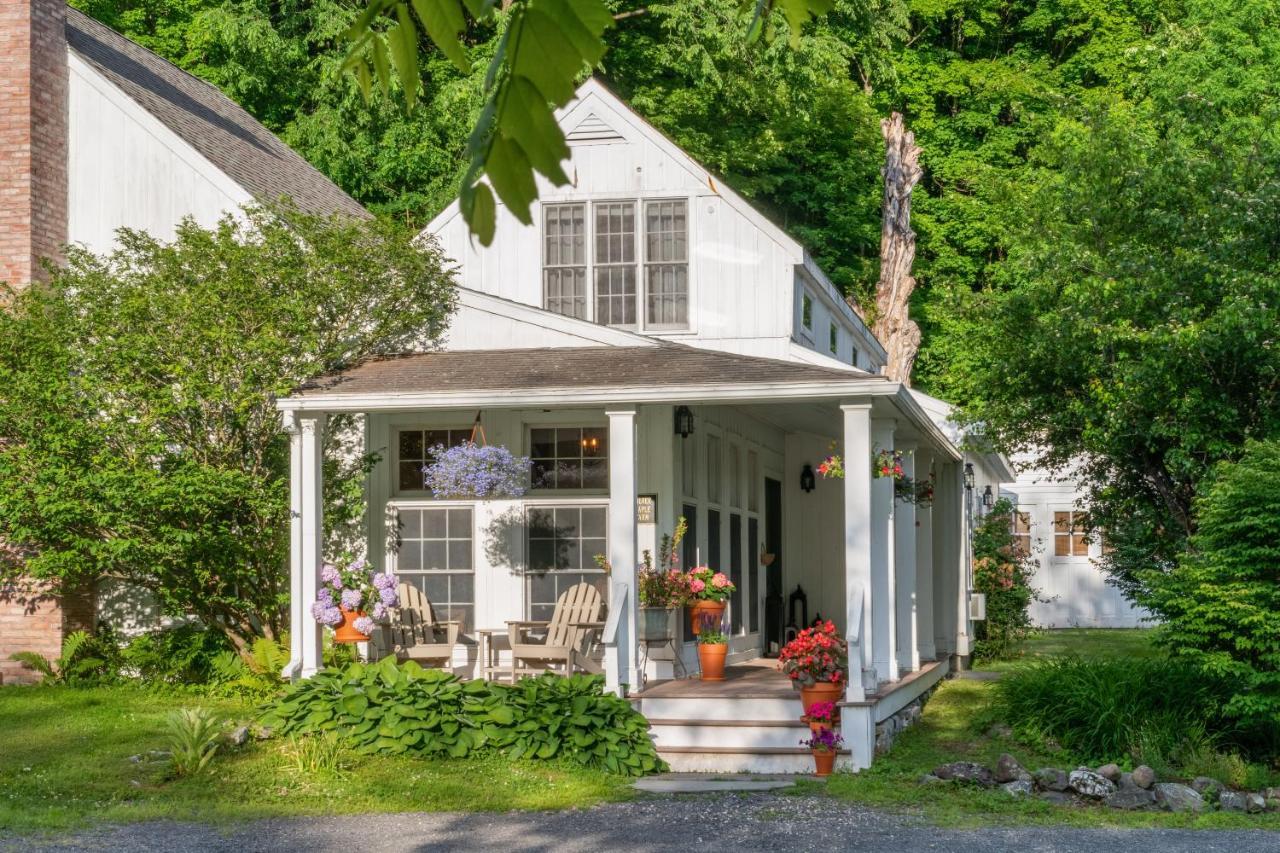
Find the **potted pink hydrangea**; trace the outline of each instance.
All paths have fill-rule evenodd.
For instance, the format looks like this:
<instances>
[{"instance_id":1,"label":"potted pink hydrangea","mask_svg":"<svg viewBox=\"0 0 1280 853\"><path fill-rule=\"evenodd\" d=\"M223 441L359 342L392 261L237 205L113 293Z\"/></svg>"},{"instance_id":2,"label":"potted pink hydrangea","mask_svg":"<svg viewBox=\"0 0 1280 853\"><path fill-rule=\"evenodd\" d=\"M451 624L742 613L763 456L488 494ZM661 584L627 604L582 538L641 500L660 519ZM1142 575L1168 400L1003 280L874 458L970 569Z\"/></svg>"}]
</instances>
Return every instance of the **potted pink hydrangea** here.
<instances>
[{"instance_id":1,"label":"potted pink hydrangea","mask_svg":"<svg viewBox=\"0 0 1280 853\"><path fill-rule=\"evenodd\" d=\"M375 573L363 558L352 560L348 554L334 564L324 563L320 577L321 585L311 611L316 621L335 629L334 640L341 643L367 642L378 624L388 621L391 609L399 606L396 576L385 573Z\"/></svg>"},{"instance_id":2,"label":"potted pink hydrangea","mask_svg":"<svg viewBox=\"0 0 1280 853\"><path fill-rule=\"evenodd\" d=\"M688 592L692 628L695 635L701 633L701 626L709 619L719 625L727 605L727 601L736 588L723 573L714 571L708 566L700 566L692 569L685 575Z\"/></svg>"}]
</instances>

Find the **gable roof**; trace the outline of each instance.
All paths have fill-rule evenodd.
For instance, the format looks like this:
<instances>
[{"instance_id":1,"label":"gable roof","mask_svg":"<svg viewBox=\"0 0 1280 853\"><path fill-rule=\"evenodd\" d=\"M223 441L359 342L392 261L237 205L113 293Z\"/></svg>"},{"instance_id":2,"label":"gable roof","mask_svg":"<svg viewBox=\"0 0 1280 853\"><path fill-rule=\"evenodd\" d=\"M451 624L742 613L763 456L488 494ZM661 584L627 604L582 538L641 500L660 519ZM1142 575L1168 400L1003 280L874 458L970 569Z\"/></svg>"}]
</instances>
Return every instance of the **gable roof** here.
<instances>
[{"instance_id":1,"label":"gable roof","mask_svg":"<svg viewBox=\"0 0 1280 853\"><path fill-rule=\"evenodd\" d=\"M214 86L199 79L70 6L66 12L67 47L261 202L271 202L287 195L300 209L317 214L339 213L366 219L371 214Z\"/></svg>"}]
</instances>

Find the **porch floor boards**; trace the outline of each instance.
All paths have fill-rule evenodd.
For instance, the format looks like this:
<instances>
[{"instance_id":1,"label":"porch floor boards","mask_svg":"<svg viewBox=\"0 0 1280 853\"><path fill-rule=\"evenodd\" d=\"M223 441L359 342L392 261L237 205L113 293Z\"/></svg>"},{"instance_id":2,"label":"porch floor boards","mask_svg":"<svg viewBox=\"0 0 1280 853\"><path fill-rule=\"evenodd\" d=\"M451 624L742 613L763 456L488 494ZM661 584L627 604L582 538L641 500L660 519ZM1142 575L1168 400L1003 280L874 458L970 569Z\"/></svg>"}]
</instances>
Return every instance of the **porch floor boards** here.
<instances>
[{"instance_id":1,"label":"porch floor boards","mask_svg":"<svg viewBox=\"0 0 1280 853\"><path fill-rule=\"evenodd\" d=\"M724 681L705 681L697 677L656 681L637 694L633 698L778 698L782 699L799 698L799 694L786 675L777 670L777 660L762 658L726 667Z\"/></svg>"}]
</instances>

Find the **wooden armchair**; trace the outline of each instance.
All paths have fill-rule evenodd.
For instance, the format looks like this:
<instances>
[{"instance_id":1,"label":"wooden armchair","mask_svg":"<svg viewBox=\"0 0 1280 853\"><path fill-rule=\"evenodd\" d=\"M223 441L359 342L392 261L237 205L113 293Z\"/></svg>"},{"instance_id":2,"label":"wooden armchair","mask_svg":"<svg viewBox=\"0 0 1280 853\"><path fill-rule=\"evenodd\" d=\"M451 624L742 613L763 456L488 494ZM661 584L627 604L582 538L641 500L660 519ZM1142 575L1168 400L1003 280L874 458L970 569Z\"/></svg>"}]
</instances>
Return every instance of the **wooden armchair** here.
<instances>
[{"instance_id":1,"label":"wooden armchair","mask_svg":"<svg viewBox=\"0 0 1280 853\"><path fill-rule=\"evenodd\" d=\"M393 611L391 622L388 629L393 651L399 661L409 660L443 669L448 672L453 673L453 652L463 625L460 621L436 621L430 602L422 591L409 583L400 583L397 588L400 606Z\"/></svg>"},{"instance_id":2,"label":"wooden armchair","mask_svg":"<svg viewBox=\"0 0 1280 853\"><path fill-rule=\"evenodd\" d=\"M522 675L536 675L559 667L565 676L579 669L592 673L602 673L602 667L588 655L593 641L603 627L604 602L598 588L586 583L578 583L559 596L550 621L507 621L511 653L511 666L509 672L512 682ZM529 636L532 632L545 629L545 638L540 642Z\"/></svg>"}]
</instances>

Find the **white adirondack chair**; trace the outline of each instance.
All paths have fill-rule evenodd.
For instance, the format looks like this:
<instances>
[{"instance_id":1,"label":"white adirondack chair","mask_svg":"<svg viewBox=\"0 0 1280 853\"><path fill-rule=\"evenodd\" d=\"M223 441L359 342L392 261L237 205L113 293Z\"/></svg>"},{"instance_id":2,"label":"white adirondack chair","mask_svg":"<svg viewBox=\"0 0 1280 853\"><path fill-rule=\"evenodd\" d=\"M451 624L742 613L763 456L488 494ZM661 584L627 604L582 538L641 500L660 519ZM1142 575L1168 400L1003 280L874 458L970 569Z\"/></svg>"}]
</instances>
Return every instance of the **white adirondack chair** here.
<instances>
[{"instance_id":1,"label":"white adirondack chair","mask_svg":"<svg viewBox=\"0 0 1280 853\"><path fill-rule=\"evenodd\" d=\"M586 583L580 583L560 594L550 621L507 621L512 658L509 672L512 682L522 675L536 675L546 671L559 669L565 676L579 669L592 673L602 673L602 666L588 655L593 641L603 627L604 602L598 588ZM545 629L545 638L541 641L531 638L529 634Z\"/></svg>"},{"instance_id":2,"label":"white adirondack chair","mask_svg":"<svg viewBox=\"0 0 1280 853\"><path fill-rule=\"evenodd\" d=\"M389 631L392 648L398 660L411 660L453 672L453 652L462 628L461 621L437 621L434 617L432 606L423 592L417 587L407 583L400 583L397 588L400 606L393 611Z\"/></svg>"}]
</instances>

